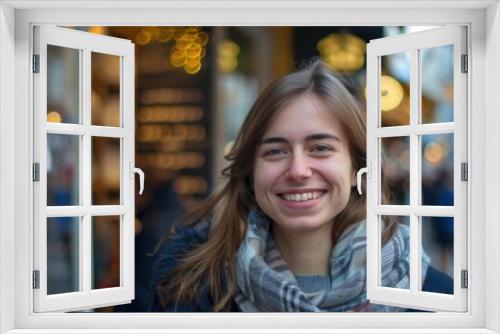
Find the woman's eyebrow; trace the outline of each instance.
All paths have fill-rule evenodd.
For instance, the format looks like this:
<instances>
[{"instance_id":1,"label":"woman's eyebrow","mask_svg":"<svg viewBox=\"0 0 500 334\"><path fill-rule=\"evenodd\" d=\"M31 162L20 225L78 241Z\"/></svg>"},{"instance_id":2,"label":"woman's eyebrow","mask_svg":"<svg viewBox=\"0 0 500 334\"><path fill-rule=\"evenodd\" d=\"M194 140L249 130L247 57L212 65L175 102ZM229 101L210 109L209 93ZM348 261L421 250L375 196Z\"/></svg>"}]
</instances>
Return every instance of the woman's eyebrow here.
<instances>
[{"instance_id":1,"label":"woman's eyebrow","mask_svg":"<svg viewBox=\"0 0 500 334\"><path fill-rule=\"evenodd\" d=\"M308 135L305 139L305 141L313 141L318 140L331 139L339 142L343 141L337 136L333 134L327 133L318 133L316 134ZM284 143L288 143L288 142L285 138L281 137L267 137L269 138L264 138L261 142L261 144Z\"/></svg>"},{"instance_id":2,"label":"woman's eyebrow","mask_svg":"<svg viewBox=\"0 0 500 334\"><path fill-rule=\"evenodd\" d=\"M288 143L288 142L285 138L281 137L267 137L269 138L264 138L261 142L261 144L281 143Z\"/></svg>"},{"instance_id":3,"label":"woman's eyebrow","mask_svg":"<svg viewBox=\"0 0 500 334\"><path fill-rule=\"evenodd\" d=\"M317 134L313 134L306 137L306 141L322 140L327 139L331 139L340 142L342 142L342 140L337 136L333 134L327 133L319 133Z\"/></svg>"}]
</instances>

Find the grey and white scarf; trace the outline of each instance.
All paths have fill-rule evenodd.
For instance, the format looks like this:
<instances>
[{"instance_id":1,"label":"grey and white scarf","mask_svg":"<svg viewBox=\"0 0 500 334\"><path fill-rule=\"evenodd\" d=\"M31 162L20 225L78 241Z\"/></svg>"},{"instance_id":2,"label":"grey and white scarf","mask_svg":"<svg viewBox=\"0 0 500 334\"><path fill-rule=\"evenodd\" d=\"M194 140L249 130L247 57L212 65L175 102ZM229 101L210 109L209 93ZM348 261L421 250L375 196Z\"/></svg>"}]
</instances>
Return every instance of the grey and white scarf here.
<instances>
[{"instance_id":1,"label":"grey and white scarf","mask_svg":"<svg viewBox=\"0 0 500 334\"><path fill-rule=\"evenodd\" d=\"M288 268L273 240L270 231L271 220L263 213L255 209L249 212L247 219L248 227L243 241L236 254L236 273L237 287L235 302L243 312L341 312L346 311L391 312L404 310L396 307L369 303L366 297L366 223L362 221L351 226L340 237L332 252L330 260L330 268L331 289L313 293L306 293L301 291L292 272ZM409 228L400 223L395 233L382 247L382 286L401 288L409 288ZM425 278L430 259L424 254L422 273Z\"/></svg>"}]
</instances>

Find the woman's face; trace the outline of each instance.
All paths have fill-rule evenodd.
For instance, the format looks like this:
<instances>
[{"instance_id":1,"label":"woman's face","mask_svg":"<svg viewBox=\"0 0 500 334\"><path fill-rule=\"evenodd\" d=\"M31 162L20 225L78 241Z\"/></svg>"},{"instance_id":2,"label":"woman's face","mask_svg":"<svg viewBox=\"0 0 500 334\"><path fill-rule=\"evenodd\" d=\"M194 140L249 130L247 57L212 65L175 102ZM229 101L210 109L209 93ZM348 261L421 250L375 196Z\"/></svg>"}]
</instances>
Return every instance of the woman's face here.
<instances>
[{"instance_id":1,"label":"woman's face","mask_svg":"<svg viewBox=\"0 0 500 334\"><path fill-rule=\"evenodd\" d=\"M310 231L331 226L332 219L345 208L349 199L351 187L355 185L355 177L350 158L348 141L338 117L319 98L311 94L306 94L300 96L276 113L257 150L253 179L256 201L260 208L277 224L280 229L292 231Z\"/></svg>"}]
</instances>

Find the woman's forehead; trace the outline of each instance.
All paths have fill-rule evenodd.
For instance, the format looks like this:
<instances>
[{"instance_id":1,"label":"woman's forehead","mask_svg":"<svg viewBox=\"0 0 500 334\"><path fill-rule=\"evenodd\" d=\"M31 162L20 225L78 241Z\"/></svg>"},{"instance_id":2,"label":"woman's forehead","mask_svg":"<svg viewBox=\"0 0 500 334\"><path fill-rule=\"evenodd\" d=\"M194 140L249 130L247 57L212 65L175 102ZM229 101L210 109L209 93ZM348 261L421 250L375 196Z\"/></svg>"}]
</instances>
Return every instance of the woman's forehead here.
<instances>
[{"instance_id":1,"label":"woman's forehead","mask_svg":"<svg viewBox=\"0 0 500 334\"><path fill-rule=\"evenodd\" d=\"M289 102L277 111L270 121L269 125L266 130L263 137L274 136L282 136L294 134L300 134L305 137L321 133L330 133L340 137L344 137L344 131L342 123L334 110L320 98L312 94L303 94Z\"/></svg>"}]
</instances>

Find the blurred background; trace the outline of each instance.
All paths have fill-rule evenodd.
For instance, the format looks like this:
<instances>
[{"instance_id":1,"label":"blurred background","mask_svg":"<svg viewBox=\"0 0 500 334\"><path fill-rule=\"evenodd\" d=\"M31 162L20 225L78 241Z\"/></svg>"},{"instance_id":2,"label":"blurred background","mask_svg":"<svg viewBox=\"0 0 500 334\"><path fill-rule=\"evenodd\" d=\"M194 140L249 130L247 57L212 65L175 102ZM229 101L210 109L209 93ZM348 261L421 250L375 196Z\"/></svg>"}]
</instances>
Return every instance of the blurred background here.
<instances>
[{"instance_id":1,"label":"blurred background","mask_svg":"<svg viewBox=\"0 0 500 334\"><path fill-rule=\"evenodd\" d=\"M136 197L135 300L130 304L91 310L96 311L146 312L151 298L149 279L151 260L149 254L168 229L194 204L205 199L212 189L225 165L224 153L234 140L247 113L258 95L270 82L319 58L343 79L351 92L364 102L366 91L366 43L373 39L432 28L427 27L71 27L79 30L131 40L135 45L135 75L136 165L144 170L146 177L144 194ZM421 123L453 122L453 50L451 46L421 50ZM453 134L420 136L421 175L421 205L453 205ZM48 219L48 294L78 291L78 217ZM79 54L74 50L49 45L48 54L48 122L79 123L78 102L68 91L78 92ZM79 205L79 144L77 136L48 135L48 180L47 205ZM380 126L409 125L409 53L402 53L382 57ZM119 57L92 53L92 125L120 126L120 64ZM94 217L92 224L92 288L97 289L120 285L120 217ZM92 137L92 204L120 204L120 159L121 143L119 139ZM409 204L409 137L395 137L381 139L382 164L392 195L384 204ZM422 246L435 267L453 276L453 217L421 217ZM407 222L408 217L399 217L402 222Z\"/></svg>"}]
</instances>

